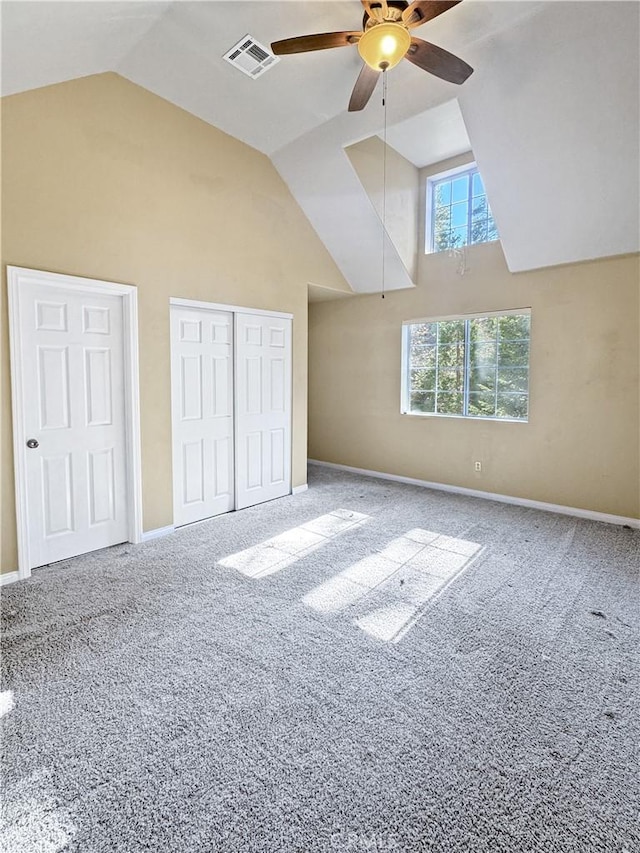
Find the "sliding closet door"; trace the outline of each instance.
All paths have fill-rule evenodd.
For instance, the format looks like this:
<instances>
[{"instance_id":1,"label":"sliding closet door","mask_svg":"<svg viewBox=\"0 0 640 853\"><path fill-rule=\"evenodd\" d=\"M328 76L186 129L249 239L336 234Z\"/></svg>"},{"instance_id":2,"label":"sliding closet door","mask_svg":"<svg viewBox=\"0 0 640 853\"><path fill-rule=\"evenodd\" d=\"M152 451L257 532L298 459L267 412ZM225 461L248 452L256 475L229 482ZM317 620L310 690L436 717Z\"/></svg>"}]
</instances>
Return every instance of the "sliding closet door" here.
<instances>
[{"instance_id":1,"label":"sliding closet door","mask_svg":"<svg viewBox=\"0 0 640 853\"><path fill-rule=\"evenodd\" d=\"M174 512L174 524L178 526L201 520L234 509L233 386L233 314L229 312L205 310L173 305L171 310Z\"/></svg>"},{"instance_id":2,"label":"sliding closet door","mask_svg":"<svg viewBox=\"0 0 640 853\"><path fill-rule=\"evenodd\" d=\"M236 317L236 508L242 508L289 494L291 490L291 319L237 312Z\"/></svg>"}]
</instances>

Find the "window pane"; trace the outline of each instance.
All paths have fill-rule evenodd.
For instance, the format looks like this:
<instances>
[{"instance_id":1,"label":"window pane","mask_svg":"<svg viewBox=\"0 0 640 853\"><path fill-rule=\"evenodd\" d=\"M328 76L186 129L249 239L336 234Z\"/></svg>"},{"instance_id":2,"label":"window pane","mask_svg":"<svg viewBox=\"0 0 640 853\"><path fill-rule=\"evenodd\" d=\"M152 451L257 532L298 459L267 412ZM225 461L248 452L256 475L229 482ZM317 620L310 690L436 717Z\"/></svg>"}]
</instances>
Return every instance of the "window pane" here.
<instances>
[{"instance_id":1,"label":"window pane","mask_svg":"<svg viewBox=\"0 0 640 853\"><path fill-rule=\"evenodd\" d=\"M453 248L463 246L468 244L468 230L466 226L459 228L453 228L451 232L451 245Z\"/></svg>"},{"instance_id":2,"label":"window pane","mask_svg":"<svg viewBox=\"0 0 640 853\"><path fill-rule=\"evenodd\" d=\"M444 206L446 207L441 207L436 210L435 227L436 230L448 230L451 226L451 206Z\"/></svg>"},{"instance_id":3,"label":"window pane","mask_svg":"<svg viewBox=\"0 0 640 853\"><path fill-rule=\"evenodd\" d=\"M469 175L464 175L464 176L457 178L452 181L452 202L466 201L468 197L469 187Z\"/></svg>"},{"instance_id":4,"label":"window pane","mask_svg":"<svg viewBox=\"0 0 640 853\"><path fill-rule=\"evenodd\" d=\"M472 190L473 196L478 196L484 194L485 190L482 178L478 172L473 173L473 188Z\"/></svg>"},{"instance_id":5,"label":"window pane","mask_svg":"<svg viewBox=\"0 0 640 853\"><path fill-rule=\"evenodd\" d=\"M450 247L451 209L449 206L436 208L434 223L434 250L441 251Z\"/></svg>"},{"instance_id":6,"label":"window pane","mask_svg":"<svg viewBox=\"0 0 640 853\"><path fill-rule=\"evenodd\" d=\"M469 405L468 407L469 415L477 417L491 417L495 416L495 394L492 392L469 392Z\"/></svg>"},{"instance_id":7,"label":"window pane","mask_svg":"<svg viewBox=\"0 0 640 853\"><path fill-rule=\"evenodd\" d=\"M483 364L495 365L496 359L496 344L488 342L481 342L477 343L472 343L470 354L470 362L472 366Z\"/></svg>"},{"instance_id":8,"label":"window pane","mask_svg":"<svg viewBox=\"0 0 640 853\"><path fill-rule=\"evenodd\" d=\"M410 340L412 348L415 346L426 345L435 345L437 340L437 323L423 323L410 325Z\"/></svg>"},{"instance_id":9,"label":"window pane","mask_svg":"<svg viewBox=\"0 0 640 853\"><path fill-rule=\"evenodd\" d=\"M438 395L442 392L455 392L462 393L464 385L464 374L463 369L446 368L438 370Z\"/></svg>"},{"instance_id":10,"label":"window pane","mask_svg":"<svg viewBox=\"0 0 640 853\"><path fill-rule=\"evenodd\" d=\"M488 208L485 195L473 199L471 230L471 243L487 242L488 229Z\"/></svg>"},{"instance_id":11,"label":"window pane","mask_svg":"<svg viewBox=\"0 0 640 853\"><path fill-rule=\"evenodd\" d=\"M413 368L435 368L436 362L436 355L437 351L435 346L412 346L410 352L410 366Z\"/></svg>"},{"instance_id":12,"label":"window pane","mask_svg":"<svg viewBox=\"0 0 640 853\"><path fill-rule=\"evenodd\" d=\"M487 242L487 233L488 233L486 220L474 220L472 224L471 235L471 243L474 244Z\"/></svg>"},{"instance_id":13,"label":"window pane","mask_svg":"<svg viewBox=\"0 0 640 853\"><path fill-rule=\"evenodd\" d=\"M453 237L449 229L445 230L437 231L434 237L434 250L437 252L443 251L454 247Z\"/></svg>"},{"instance_id":14,"label":"window pane","mask_svg":"<svg viewBox=\"0 0 640 853\"><path fill-rule=\"evenodd\" d=\"M492 216L490 214L488 221L488 240L495 240L499 239L499 237L495 223Z\"/></svg>"},{"instance_id":15,"label":"window pane","mask_svg":"<svg viewBox=\"0 0 640 853\"><path fill-rule=\"evenodd\" d=\"M528 341L519 342L509 341L501 341L499 345L498 354L498 364L501 366L521 366L525 367L528 365L529 353L529 345Z\"/></svg>"},{"instance_id":16,"label":"window pane","mask_svg":"<svg viewBox=\"0 0 640 853\"><path fill-rule=\"evenodd\" d=\"M451 181L445 181L434 186L435 205L449 205L451 201Z\"/></svg>"},{"instance_id":17,"label":"window pane","mask_svg":"<svg viewBox=\"0 0 640 853\"><path fill-rule=\"evenodd\" d=\"M497 332L497 317L483 317L470 320L470 337L472 342L479 341L495 341Z\"/></svg>"},{"instance_id":18,"label":"window pane","mask_svg":"<svg viewBox=\"0 0 640 853\"><path fill-rule=\"evenodd\" d=\"M465 226L466 228L468 216L468 204L467 201L455 204L451 208L451 223L452 227Z\"/></svg>"},{"instance_id":19,"label":"window pane","mask_svg":"<svg viewBox=\"0 0 640 853\"><path fill-rule=\"evenodd\" d=\"M453 321L443 321L436 325L439 325L438 339L440 344L449 343L460 343L464 342L464 320L455 320Z\"/></svg>"},{"instance_id":20,"label":"window pane","mask_svg":"<svg viewBox=\"0 0 640 853\"><path fill-rule=\"evenodd\" d=\"M501 340L510 339L520 340L529 338L530 326L530 319L529 315L508 315L499 318L499 336Z\"/></svg>"},{"instance_id":21,"label":"window pane","mask_svg":"<svg viewBox=\"0 0 640 853\"><path fill-rule=\"evenodd\" d=\"M500 368L498 372L498 391L527 392L528 388L528 368Z\"/></svg>"},{"instance_id":22,"label":"window pane","mask_svg":"<svg viewBox=\"0 0 640 853\"><path fill-rule=\"evenodd\" d=\"M471 369L469 383L469 389L472 392L487 391L493 392L495 390L496 376L496 368L490 365L481 365Z\"/></svg>"},{"instance_id":23,"label":"window pane","mask_svg":"<svg viewBox=\"0 0 640 853\"><path fill-rule=\"evenodd\" d=\"M463 369L464 361L464 344L447 344L441 345L438 349L438 369L455 368Z\"/></svg>"},{"instance_id":24,"label":"window pane","mask_svg":"<svg viewBox=\"0 0 640 853\"><path fill-rule=\"evenodd\" d=\"M488 215L488 207L486 199L486 196L483 196L473 199L472 210L472 217L475 218L486 219Z\"/></svg>"},{"instance_id":25,"label":"window pane","mask_svg":"<svg viewBox=\"0 0 640 853\"><path fill-rule=\"evenodd\" d=\"M410 385L411 391L435 391L436 381L436 373L435 369L411 369Z\"/></svg>"},{"instance_id":26,"label":"window pane","mask_svg":"<svg viewBox=\"0 0 640 853\"><path fill-rule=\"evenodd\" d=\"M526 419L528 415L528 396L525 394L509 394L503 393L498 395L497 408L497 416L519 419Z\"/></svg>"},{"instance_id":27,"label":"window pane","mask_svg":"<svg viewBox=\"0 0 640 853\"><path fill-rule=\"evenodd\" d=\"M437 401L437 412L441 414L456 414L461 415L463 410L463 397L462 393L438 392Z\"/></svg>"},{"instance_id":28,"label":"window pane","mask_svg":"<svg viewBox=\"0 0 640 853\"><path fill-rule=\"evenodd\" d=\"M410 412L435 413L435 393L431 392L412 392L410 398Z\"/></svg>"}]
</instances>

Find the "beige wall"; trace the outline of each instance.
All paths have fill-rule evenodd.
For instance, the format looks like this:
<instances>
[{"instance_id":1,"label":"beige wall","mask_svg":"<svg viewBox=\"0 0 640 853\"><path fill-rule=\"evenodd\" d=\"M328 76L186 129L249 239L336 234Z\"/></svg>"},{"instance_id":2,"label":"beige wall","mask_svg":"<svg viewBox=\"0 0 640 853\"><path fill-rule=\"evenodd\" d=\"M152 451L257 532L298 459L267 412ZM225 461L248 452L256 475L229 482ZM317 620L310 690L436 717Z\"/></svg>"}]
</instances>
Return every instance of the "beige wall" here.
<instances>
[{"instance_id":1,"label":"beige wall","mask_svg":"<svg viewBox=\"0 0 640 853\"><path fill-rule=\"evenodd\" d=\"M419 198L420 188L419 170L390 146L386 146L386 169L383 170L385 146L382 140L377 136L372 136L345 149L347 155L374 207L381 219L385 208L386 231L394 244L412 280L416 280L418 256ZM382 182L386 170L386 182ZM383 194L383 188L386 184L386 193ZM386 201L382 200L386 194Z\"/></svg>"},{"instance_id":2,"label":"beige wall","mask_svg":"<svg viewBox=\"0 0 640 853\"><path fill-rule=\"evenodd\" d=\"M377 471L636 518L640 516L640 422L639 409L640 263L637 255L513 275L508 272L499 242L471 247L467 253L468 270L464 276L457 275L458 260L444 253L422 256L417 289L389 292L383 302L378 295L366 295L311 306L309 318L309 457ZM400 415L401 322L408 319L516 308L532 307L529 423L512 423L453 418ZM483 472L475 474L473 461L482 460Z\"/></svg>"},{"instance_id":3,"label":"beige wall","mask_svg":"<svg viewBox=\"0 0 640 853\"><path fill-rule=\"evenodd\" d=\"M169 356L169 296L176 296L294 313L293 485L306 482L307 340L307 284L348 290L346 283L267 157L111 72L10 97L2 100L2 297L1 450L2 571L17 569L7 330L6 264L135 284L139 295L144 528L148 530L172 523L171 442Z\"/></svg>"}]
</instances>

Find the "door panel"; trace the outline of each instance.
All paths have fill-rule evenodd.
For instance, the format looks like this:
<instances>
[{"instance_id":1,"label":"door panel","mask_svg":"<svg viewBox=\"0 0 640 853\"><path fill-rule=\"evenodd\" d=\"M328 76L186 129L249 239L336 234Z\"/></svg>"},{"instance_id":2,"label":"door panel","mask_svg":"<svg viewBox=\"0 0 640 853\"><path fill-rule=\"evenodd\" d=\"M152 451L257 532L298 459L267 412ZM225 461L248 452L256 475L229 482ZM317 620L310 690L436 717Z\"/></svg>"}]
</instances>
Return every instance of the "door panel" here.
<instances>
[{"instance_id":1,"label":"door panel","mask_svg":"<svg viewBox=\"0 0 640 853\"><path fill-rule=\"evenodd\" d=\"M73 508L75 501L71 471L71 453L63 455L45 457L41 458L42 482L42 490L44 510L44 533L47 538L63 533L73 532L74 528L73 515Z\"/></svg>"},{"instance_id":2,"label":"door panel","mask_svg":"<svg viewBox=\"0 0 640 853\"><path fill-rule=\"evenodd\" d=\"M270 484L274 485L278 483L283 483L285 479L285 460L286 456L285 449L285 429L270 430L271 462L269 470L271 475Z\"/></svg>"},{"instance_id":3,"label":"door panel","mask_svg":"<svg viewBox=\"0 0 640 853\"><path fill-rule=\"evenodd\" d=\"M201 355L181 355L181 395L182 405L181 420L202 420L202 391L201 368Z\"/></svg>"},{"instance_id":4,"label":"door panel","mask_svg":"<svg viewBox=\"0 0 640 853\"><path fill-rule=\"evenodd\" d=\"M260 432L249 433L246 437L246 489L257 489L261 488L263 484L262 479L263 470L262 457L262 436Z\"/></svg>"},{"instance_id":5,"label":"door panel","mask_svg":"<svg viewBox=\"0 0 640 853\"><path fill-rule=\"evenodd\" d=\"M187 505L204 502L205 492L204 483L205 471L203 440L190 441L183 442L183 503Z\"/></svg>"},{"instance_id":6,"label":"door panel","mask_svg":"<svg viewBox=\"0 0 640 853\"><path fill-rule=\"evenodd\" d=\"M113 520L115 516L115 498L114 459L113 448L107 448L102 450L92 451L88 454L89 460L89 473L90 525L96 525Z\"/></svg>"},{"instance_id":7,"label":"door panel","mask_svg":"<svg viewBox=\"0 0 640 853\"><path fill-rule=\"evenodd\" d=\"M125 432L123 314L122 297L24 281L18 292L24 409L24 442L35 438L37 446L24 449L30 564L31 568L128 540L127 463Z\"/></svg>"},{"instance_id":8,"label":"door panel","mask_svg":"<svg viewBox=\"0 0 640 853\"><path fill-rule=\"evenodd\" d=\"M68 428L70 423L69 388L69 360L67 347L38 347L38 366L37 385L39 389L40 403L40 430Z\"/></svg>"},{"instance_id":9,"label":"door panel","mask_svg":"<svg viewBox=\"0 0 640 853\"><path fill-rule=\"evenodd\" d=\"M234 509L233 480L233 332L232 313L171 306L174 505L174 525L181 526Z\"/></svg>"},{"instance_id":10,"label":"door panel","mask_svg":"<svg viewBox=\"0 0 640 853\"><path fill-rule=\"evenodd\" d=\"M291 490L291 319L237 313L236 317L237 401L237 414L236 507L241 508L289 494Z\"/></svg>"},{"instance_id":11,"label":"door panel","mask_svg":"<svg viewBox=\"0 0 640 853\"><path fill-rule=\"evenodd\" d=\"M98 349L92 348L85 348L85 357L86 401L86 426L104 426L112 424L112 402L111 398L112 390L110 356L110 350L103 348Z\"/></svg>"},{"instance_id":12,"label":"door panel","mask_svg":"<svg viewBox=\"0 0 640 853\"><path fill-rule=\"evenodd\" d=\"M278 358L273 358L270 363L270 400L272 412L284 412L285 408L285 364L284 359Z\"/></svg>"},{"instance_id":13,"label":"door panel","mask_svg":"<svg viewBox=\"0 0 640 853\"><path fill-rule=\"evenodd\" d=\"M212 403L213 407L212 416L225 418L232 417L232 384L229 380L229 366L227 357L214 357L212 360L212 376L213 384Z\"/></svg>"}]
</instances>

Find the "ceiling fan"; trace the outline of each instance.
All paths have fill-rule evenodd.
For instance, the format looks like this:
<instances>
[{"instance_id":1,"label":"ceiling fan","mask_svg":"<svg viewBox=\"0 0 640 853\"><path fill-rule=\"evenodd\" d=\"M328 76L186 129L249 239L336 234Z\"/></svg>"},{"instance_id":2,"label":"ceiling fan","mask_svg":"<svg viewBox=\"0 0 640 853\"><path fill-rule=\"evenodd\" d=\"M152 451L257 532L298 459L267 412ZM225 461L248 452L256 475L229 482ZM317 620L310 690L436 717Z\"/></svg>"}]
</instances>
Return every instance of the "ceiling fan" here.
<instances>
[{"instance_id":1,"label":"ceiling fan","mask_svg":"<svg viewBox=\"0 0 640 853\"><path fill-rule=\"evenodd\" d=\"M356 44L364 64L354 87L348 107L349 111L359 111L365 107L375 88L380 74L393 67L403 58L426 71L449 82L462 84L474 71L467 63L442 48L411 35L410 30L429 21L458 4L462 0L418 0L409 4L404 0L361 0L364 7L363 30L314 34L295 37L273 42L271 48L275 55L292 54L352 45Z\"/></svg>"}]
</instances>

